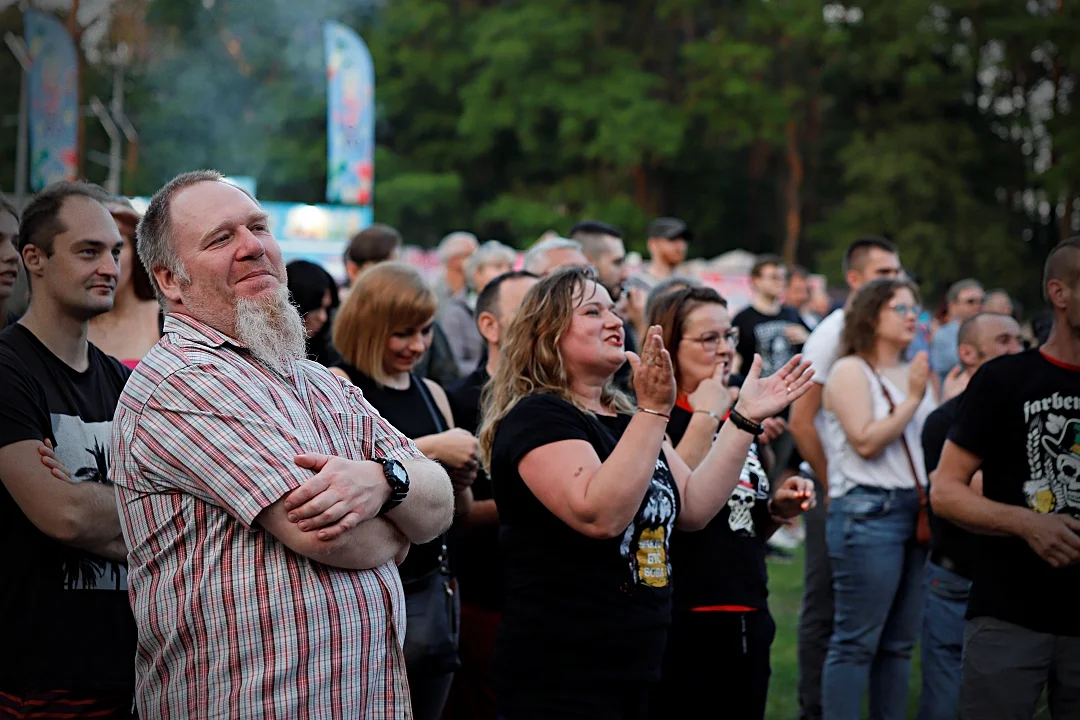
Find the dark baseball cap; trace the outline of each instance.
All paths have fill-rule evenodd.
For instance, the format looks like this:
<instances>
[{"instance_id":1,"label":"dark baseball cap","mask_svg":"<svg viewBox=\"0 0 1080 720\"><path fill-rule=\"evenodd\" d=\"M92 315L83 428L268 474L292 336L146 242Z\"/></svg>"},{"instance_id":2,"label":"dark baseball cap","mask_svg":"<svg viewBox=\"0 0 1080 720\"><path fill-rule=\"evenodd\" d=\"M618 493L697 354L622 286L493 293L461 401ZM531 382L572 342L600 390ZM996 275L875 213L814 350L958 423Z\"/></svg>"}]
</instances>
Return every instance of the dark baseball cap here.
<instances>
[{"instance_id":1,"label":"dark baseball cap","mask_svg":"<svg viewBox=\"0 0 1080 720\"><path fill-rule=\"evenodd\" d=\"M692 238L692 234L687 225L683 220L672 217L661 217L651 222L648 227L647 232L647 237L652 238L663 238L671 240L682 238L689 242Z\"/></svg>"}]
</instances>

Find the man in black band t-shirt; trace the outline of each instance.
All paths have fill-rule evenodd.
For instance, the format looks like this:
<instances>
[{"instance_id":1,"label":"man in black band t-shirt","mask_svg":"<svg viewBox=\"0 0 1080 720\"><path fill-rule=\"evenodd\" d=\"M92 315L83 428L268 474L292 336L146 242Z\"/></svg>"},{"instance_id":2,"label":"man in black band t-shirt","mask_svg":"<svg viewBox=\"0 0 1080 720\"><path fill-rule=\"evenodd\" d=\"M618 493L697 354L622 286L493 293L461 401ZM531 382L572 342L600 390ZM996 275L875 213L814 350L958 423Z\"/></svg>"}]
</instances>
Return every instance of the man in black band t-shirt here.
<instances>
[{"instance_id":1,"label":"man in black band t-shirt","mask_svg":"<svg viewBox=\"0 0 1080 720\"><path fill-rule=\"evenodd\" d=\"M482 469L472 485L473 500L468 513L454 528L457 554L456 566L461 595L461 627L459 652L462 666L455 675L447 717L475 720L494 720L497 716L493 683L494 669L492 665L495 636L503 605L502 577L497 556L499 518L492 492L491 480ZM448 399L457 426L476 434L479 428L481 395L483 387L495 372L499 359L500 340L520 306L525 295L539 281L536 276L525 271L514 271L498 276L490 281L478 297L475 311L477 326L487 345L487 362L447 391Z\"/></svg>"},{"instance_id":2,"label":"man in black band t-shirt","mask_svg":"<svg viewBox=\"0 0 1080 720\"><path fill-rule=\"evenodd\" d=\"M950 720L956 717L962 668L961 659L967 604L974 564L978 556L978 536L935 515L931 510L932 543L926 574L927 589L924 604L921 652L922 687L919 720ZM964 378L970 379L983 364L995 358L1020 352L1022 348L1019 324L1012 318L1001 314L983 313L964 321L959 330L958 351ZM948 434L955 421L963 396L963 392L944 403L926 419L922 435L925 465L928 476L936 469Z\"/></svg>"},{"instance_id":3,"label":"man in black band t-shirt","mask_svg":"<svg viewBox=\"0 0 1080 720\"><path fill-rule=\"evenodd\" d=\"M765 255L758 259L751 271L751 281L753 293L751 304L735 315L731 323L739 329L739 340L737 348L738 366L735 371L744 374L748 371L756 353L762 357L762 377L766 377L780 368L801 350L810 333L796 310L782 305L780 300L786 284L786 270L781 258L773 255Z\"/></svg>"},{"instance_id":4,"label":"man in black band t-shirt","mask_svg":"<svg viewBox=\"0 0 1080 720\"><path fill-rule=\"evenodd\" d=\"M1054 328L1042 348L999 358L984 365L969 382L932 483L931 502L939 516L982 533L969 601L963 655L960 716L969 719L1030 717L1044 687L1049 686L1050 715L1055 718L1080 717L1080 615L1074 607L1080 592L1080 411L1080 241L1079 237L1061 243L1049 254L1044 271L1043 293L1054 314ZM970 486L972 476L981 468L983 476L982 495Z\"/></svg>"},{"instance_id":5,"label":"man in black band t-shirt","mask_svg":"<svg viewBox=\"0 0 1080 720\"><path fill-rule=\"evenodd\" d=\"M19 232L19 246L33 293L26 315L0 334L0 482L0 544L10 549L0 614L6 620L3 651L0 655L0 717L131 717L135 672L136 631L127 595L126 553L109 471L110 422L130 371L87 342L88 320L112 308L119 270L119 254L123 241L97 187L80 183L56 183L37 195L24 210ZM42 460L46 442L55 448L55 459Z\"/></svg>"}]
</instances>

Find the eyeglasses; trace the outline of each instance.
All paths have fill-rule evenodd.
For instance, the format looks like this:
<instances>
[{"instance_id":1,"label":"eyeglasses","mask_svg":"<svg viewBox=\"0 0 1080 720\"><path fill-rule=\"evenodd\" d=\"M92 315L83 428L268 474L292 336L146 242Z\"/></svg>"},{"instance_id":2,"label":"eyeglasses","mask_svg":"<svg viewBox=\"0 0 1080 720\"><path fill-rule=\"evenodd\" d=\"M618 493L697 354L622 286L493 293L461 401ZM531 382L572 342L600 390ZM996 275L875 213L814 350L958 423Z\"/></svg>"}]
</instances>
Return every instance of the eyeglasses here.
<instances>
[{"instance_id":1,"label":"eyeglasses","mask_svg":"<svg viewBox=\"0 0 1080 720\"><path fill-rule=\"evenodd\" d=\"M896 304L889 307L901 316L905 316L909 314L913 315L917 317L921 314L923 309L921 305L917 304L907 305L909 304Z\"/></svg>"},{"instance_id":2,"label":"eyeglasses","mask_svg":"<svg viewBox=\"0 0 1080 720\"><path fill-rule=\"evenodd\" d=\"M727 331L722 333L710 332L695 338L684 337L683 340L699 343L704 352L711 354L716 352L721 340L725 341L729 347L734 347L738 344L740 333L738 328L731 328Z\"/></svg>"}]
</instances>

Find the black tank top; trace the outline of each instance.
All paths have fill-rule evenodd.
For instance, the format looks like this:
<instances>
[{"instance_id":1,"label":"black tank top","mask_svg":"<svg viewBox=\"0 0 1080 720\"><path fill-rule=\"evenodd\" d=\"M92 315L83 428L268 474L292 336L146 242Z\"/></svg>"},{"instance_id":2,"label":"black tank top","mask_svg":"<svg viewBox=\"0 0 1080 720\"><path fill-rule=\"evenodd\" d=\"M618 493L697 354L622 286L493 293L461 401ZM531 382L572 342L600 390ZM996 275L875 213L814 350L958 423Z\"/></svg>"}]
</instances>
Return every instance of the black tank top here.
<instances>
[{"instance_id":1,"label":"black tank top","mask_svg":"<svg viewBox=\"0 0 1080 720\"><path fill-rule=\"evenodd\" d=\"M408 438L414 439L443 432L448 429L424 381L411 374L409 388L402 390L378 385L372 378L349 364L343 362L340 366L363 393L365 398L387 421ZM404 585L438 571L441 565L440 557L443 552L445 537L441 536L427 543L412 546L406 559L398 569Z\"/></svg>"}]
</instances>

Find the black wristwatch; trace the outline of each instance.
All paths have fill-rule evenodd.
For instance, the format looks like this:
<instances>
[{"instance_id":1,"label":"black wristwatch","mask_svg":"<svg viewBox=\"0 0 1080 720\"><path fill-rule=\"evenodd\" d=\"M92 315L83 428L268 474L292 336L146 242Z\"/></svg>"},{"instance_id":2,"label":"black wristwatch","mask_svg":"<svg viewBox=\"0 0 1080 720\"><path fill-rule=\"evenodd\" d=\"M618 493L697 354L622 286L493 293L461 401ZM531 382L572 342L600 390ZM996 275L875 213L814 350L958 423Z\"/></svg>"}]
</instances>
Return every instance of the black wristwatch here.
<instances>
[{"instance_id":1,"label":"black wristwatch","mask_svg":"<svg viewBox=\"0 0 1080 720\"><path fill-rule=\"evenodd\" d=\"M409 479L408 474L402 463L394 459L386 458L372 458L373 461L382 465L384 475L391 490L390 497L378 512L379 517L399 505L406 499L409 488Z\"/></svg>"}]
</instances>

